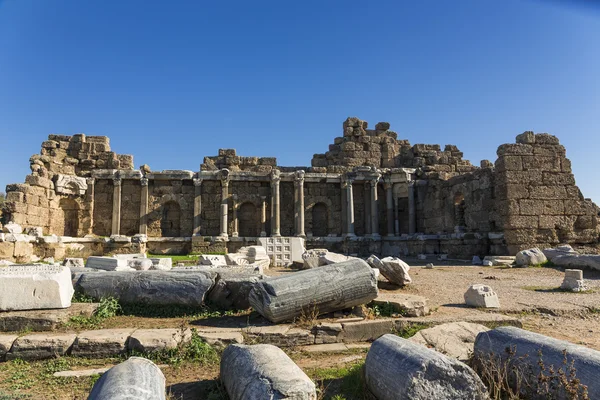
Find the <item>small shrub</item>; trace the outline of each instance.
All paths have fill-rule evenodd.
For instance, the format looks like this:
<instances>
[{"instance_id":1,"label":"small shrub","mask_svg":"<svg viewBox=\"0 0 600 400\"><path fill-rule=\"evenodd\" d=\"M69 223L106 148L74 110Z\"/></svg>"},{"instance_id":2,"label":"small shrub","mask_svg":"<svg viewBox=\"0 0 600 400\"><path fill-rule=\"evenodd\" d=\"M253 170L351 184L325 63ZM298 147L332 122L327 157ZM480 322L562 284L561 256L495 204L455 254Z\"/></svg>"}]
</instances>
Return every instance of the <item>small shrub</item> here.
<instances>
[{"instance_id":1,"label":"small shrub","mask_svg":"<svg viewBox=\"0 0 600 400\"><path fill-rule=\"evenodd\" d=\"M413 336L421 330L428 328L428 326L424 324L414 323L410 323L398 329L395 329L393 332L394 334L403 338L407 339Z\"/></svg>"},{"instance_id":2,"label":"small shrub","mask_svg":"<svg viewBox=\"0 0 600 400\"><path fill-rule=\"evenodd\" d=\"M402 312L399 312L393 305L388 302L384 303L376 303L372 302L367 305L374 317L391 317L395 315L402 315Z\"/></svg>"},{"instance_id":3,"label":"small shrub","mask_svg":"<svg viewBox=\"0 0 600 400\"><path fill-rule=\"evenodd\" d=\"M313 327L316 323L317 319L319 315L319 311L316 303L311 304L305 308L302 308L301 314L299 317L295 318L293 322L296 326L309 329Z\"/></svg>"},{"instance_id":4,"label":"small shrub","mask_svg":"<svg viewBox=\"0 0 600 400\"><path fill-rule=\"evenodd\" d=\"M102 323L107 319L118 315L122 310L117 299L110 297L101 299L99 305L91 317L83 316L75 316L71 317L67 325L74 328L92 329L100 327Z\"/></svg>"},{"instance_id":5,"label":"small shrub","mask_svg":"<svg viewBox=\"0 0 600 400\"><path fill-rule=\"evenodd\" d=\"M219 355L215 349L207 343L200 337L195 329L192 329L191 338L189 342L182 344L176 348L163 350L137 355L141 355L157 363L167 363L173 365L178 365L184 362L191 362L198 363L202 365L211 365L218 364L220 360ZM132 355L136 355L135 351Z\"/></svg>"}]
</instances>

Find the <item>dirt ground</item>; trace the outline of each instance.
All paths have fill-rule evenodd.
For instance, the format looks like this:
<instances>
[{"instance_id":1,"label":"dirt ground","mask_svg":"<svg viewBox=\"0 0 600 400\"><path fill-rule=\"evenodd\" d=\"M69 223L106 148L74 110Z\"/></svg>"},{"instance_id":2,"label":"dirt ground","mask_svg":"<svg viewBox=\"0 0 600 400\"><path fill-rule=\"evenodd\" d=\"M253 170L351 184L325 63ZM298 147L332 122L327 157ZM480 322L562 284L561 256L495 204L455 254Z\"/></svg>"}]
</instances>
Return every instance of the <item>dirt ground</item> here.
<instances>
[{"instance_id":1,"label":"dirt ground","mask_svg":"<svg viewBox=\"0 0 600 400\"><path fill-rule=\"evenodd\" d=\"M570 293L558 291L564 275L563 270L551 268L531 268L521 269L501 267L485 267L437 265L432 270L417 266L411 267L412 284L404 288L394 287L382 279L380 283L381 292L404 292L427 297L433 315L423 318L438 321L459 321L486 313L509 315L520 319L526 329L600 350L600 272L584 270L584 277L590 290L583 293ZM0 400L20 398L65 399L85 399L94 382L94 378L54 378L50 375L40 376L39 371L49 370L48 361L19 365L9 362L0 364ZM227 399L218 381L219 369L217 364L205 365L186 363L176 366L167 366L163 369L171 399L194 399L198 398ZM315 380L326 398L339 391L344 380L335 378L336 371L361 362L366 355L367 349L357 349L339 353L309 353L296 348L284 349L311 378ZM103 323L102 328L121 327L145 327L160 328L219 324L223 325L265 322L255 313L246 312L236 316L196 319L187 317L167 318L156 318L133 316L119 316L108 319ZM495 312L469 308L464 305L463 294L471 284L482 283L490 285L499 296L501 308ZM94 360L81 360L71 359L66 365L66 369L85 369L117 364L120 359ZM271 275L287 274L291 270L270 270Z\"/></svg>"}]
</instances>

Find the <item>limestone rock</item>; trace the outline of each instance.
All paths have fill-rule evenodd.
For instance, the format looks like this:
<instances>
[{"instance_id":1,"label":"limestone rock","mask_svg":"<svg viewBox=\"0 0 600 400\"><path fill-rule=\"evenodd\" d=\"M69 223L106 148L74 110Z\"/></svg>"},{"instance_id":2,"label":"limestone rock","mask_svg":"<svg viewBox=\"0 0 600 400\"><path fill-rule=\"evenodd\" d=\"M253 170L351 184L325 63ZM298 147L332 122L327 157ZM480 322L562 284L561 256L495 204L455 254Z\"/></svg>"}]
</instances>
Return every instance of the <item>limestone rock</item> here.
<instances>
[{"instance_id":1,"label":"limestone rock","mask_svg":"<svg viewBox=\"0 0 600 400\"><path fill-rule=\"evenodd\" d=\"M134 328L126 328L124 329L104 329L80 332L77 336L72 351L72 355L76 356L102 358L103 357L111 357L117 354L124 354L127 350L127 343L130 336L135 330Z\"/></svg>"},{"instance_id":2,"label":"limestone rock","mask_svg":"<svg viewBox=\"0 0 600 400\"><path fill-rule=\"evenodd\" d=\"M6 355L6 360L12 360L18 358L25 360L37 360L51 358L65 355L70 349L76 338L76 334L72 333L37 333L19 337L13 344L11 350Z\"/></svg>"},{"instance_id":3,"label":"limestone rock","mask_svg":"<svg viewBox=\"0 0 600 400\"><path fill-rule=\"evenodd\" d=\"M469 287L467 291L464 295L465 303L470 306L474 307L489 308L500 308L498 297L496 293L492 289L490 286L482 284L474 284Z\"/></svg>"},{"instance_id":4,"label":"limestone rock","mask_svg":"<svg viewBox=\"0 0 600 400\"><path fill-rule=\"evenodd\" d=\"M43 231L42 227L27 227L25 231L27 235L33 236L36 237L42 237L43 235Z\"/></svg>"},{"instance_id":5,"label":"limestone rock","mask_svg":"<svg viewBox=\"0 0 600 400\"><path fill-rule=\"evenodd\" d=\"M570 245L566 244L562 245L561 245L554 248L547 248L543 250L543 252L547 259L551 261L556 257L562 255L569 255L578 254Z\"/></svg>"},{"instance_id":6,"label":"limestone rock","mask_svg":"<svg viewBox=\"0 0 600 400\"><path fill-rule=\"evenodd\" d=\"M6 224L2 227L4 233L15 234L21 234L23 233L23 229L20 225L13 222L8 222L10 223Z\"/></svg>"},{"instance_id":7,"label":"limestone rock","mask_svg":"<svg viewBox=\"0 0 600 400\"><path fill-rule=\"evenodd\" d=\"M329 265L333 264L347 261L352 259L356 259L356 257L348 256L345 255L332 252L328 252L324 254L319 256L319 263L322 265Z\"/></svg>"},{"instance_id":8,"label":"limestone rock","mask_svg":"<svg viewBox=\"0 0 600 400\"><path fill-rule=\"evenodd\" d=\"M105 297L113 297L124 303L133 303L167 305L201 306L207 294L214 284L215 274L201 271L196 272L176 273L161 271L136 271L132 272L90 273L83 273L76 284L77 290L88 296L98 299Z\"/></svg>"},{"instance_id":9,"label":"limestone rock","mask_svg":"<svg viewBox=\"0 0 600 400\"><path fill-rule=\"evenodd\" d=\"M168 271L172 269L172 258L149 258L149 260L153 263L149 270L155 270Z\"/></svg>"},{"instance_id":10,"label":"limestone rock","mask_svg":"<svg viewBox=\"0 0 600 400\"><path fill-rule=\"evenodd\" d=\"M523 250L516 254L516 265L520 267L534 266L542 264L548 261L543 252L538 248L531 248L533 249Z\"/></svg>"},{"instance_id":11,"label":"limestone rock","mask_svg":"<svg viewBox=\"0 0 600 400\"><path fill-rule=\"evenodd\" d=\"M108 271L131 271L135 270L128 265L128 259L124 258L91 256L87 258L86 267L91 268L100 269Z\"/></svg>"},{"instance_id":12,"label":"limestone rock","mask_svg":"<svg viewBox=\"0 0 600 400\"><path fill-rule=\"evenodd\" d=\"M560 288L566 290L570 291L577 292L587 291L588 289L583 278L583 271L575 269L565 269L565 276Z\"/></svg>"},{"instance_id":13,"label":"limestone rock","mask_svg":"<svg viewBox=\"0 0 600 400\"><path fill-rule=\"evenodd\" d=\"M552 259L552 263L557 266L568 268L587 268L595 270L600 270L600 255L586 254L566 254L557 256Z\"/></svg>"},{"instance_id":14,"label":"limestone rock","mask_svg":"<svg viewBox=\"0 0 600 400\"><path fill-rule=\"evenodd\" d=\"M243 273L229 272L222 269L217 272L217 277L215 283L208 296L207 301L216 306L222 309L227 309L244 310L250 308L249 297L250 292L256 283L266 278L262 275L253 273Z\"/></svg>"},{"instance_id":15,"label":"limestone rock","mask_svg":"<svg viewBox=\"0 0 600 400\"><path fill-rule=\"evenodd\" d=\"M125 400L129 399L144 400L166 400L165 385L166 380L160 369L151 361L147 359L138 357L130 357L128 360L113 367L101 376L94 385L90 394L87 400Z\"/></svg>"},{"instance_id":16,"label":"limestone rock","mask_svg":"<svg viewBox=\"0 0 600 400\"><path fill-rule=\"evenodd\" d=\"M63 262L63 266L70 268L84 268L85 264L83 258L65 258Z\"/></svg>"},{"instance_id":17,"label":"limestone rock","mask_svg":"<svg viewBox=\"0 0 600 400\"><path fill-rule=\"evenodd\" d=\"M514 327L504 326L479 334L476 339L474 349L475 356L486 362L493 362L499 365L505 365L508 355L506 349L511 349L515 353L510 357L511 368L516 367L529 372L524 374L524 378L531 377L536 380L540 372L539 355L541 351L544 366L547 372L550 367L557 371L562 370L568 377L569 373L563 362L566 354L568 365L572 362L577 378L581 384L587 386L589 399L600 399L600 380L598 380L598 371L600 371L600 352L589 348ZM525 387L524 382L520 387Z\"/></svg>"},{"instance_id":18,"label":"limestone rock","mask_svg":"<svg viewBox=\"0 0 600 400\"><path fill-rule=\"evenodd\" d=\"M282 399L317 400L316 387L310 379L281 349L272 345L262 344L250 346L236 344L227 347L223 353L220 368L222 381L231 400Z\"/></svg>"},{"instance_id":19,"label":"limestone rock","mask_svg":"<svg viewBox=\"0 0 600 400\"><path fill-rule=\"evenodd\" d=\"M13 344L18 337L18 335L10 334L0 334L0 361L4 361L5 360L5 356L10 350Z\"/></svg>"},{"instance_id":20,"label":"limestone rock","mask_svg":"<svg viewBox=\"0 0 600 400\"><path fill-rule=\"evenodd\" d=\"M411 283L412 281L408 273L410 267L398 257L386 257L380 260L376 255L371 255L367 260L367 261L371 267L379 269L382 275L392 283L401 286Z\"/></svg>"},{"instance_id":21,"label":"limestone rock","mask_svg":"<svg viewBox=\"0 0 600 400\"><path fill-rule=\"evenodd\" d=\"M408 317L419 317L429 315L428 299L424 297L410 294L396 293L380 293L378 297L372 301L376 304L390 304L400 315Z\"/></svg>"},{"instance_id":22,"label":"limestone rock","mask_svg":"<svg viewBox=\"0 0 600 400\"><path fill-rule=\"evenodd\" d=\"M250 305L263 316L273 322L280 322L293 319L299 316L304 312L315 312L322 314L367 303L377 297L378 293L377 282L374 271L363 260L356 259L334 264L315 269L301 271L272 278L256 283L249 296Z\"/></svg>"},{"instance_id":23,"label":"limestone rock","mask_svg":"<svg viewBox=\"0 0 600 400\"><path fill-rule=\"evenodd\" d=\"M310 269L325 265L324 262L321 262L320 257L324 256L328 253L328 249L311 249L306 251L302 254L303 264L303 269Z\"/></svg>"},{"instance_id":24,"label":"limestone rock","mask_svg":"<svg viewBox=\"0 0 600 400\"><path fill-rule=\"evenodd\" d=\"M408 340L424 345L450 357L463 361L467 361L472 353L476 337L481 332L485 332L490 329L482 325L466 322L453 322L439 325L419 331L412 337Z\"/></svg>"},{"instance_id":25,"label":"limestone rock","mask_svg":"<svg viewBox=\"0 0 600 400\"><path fill-rule=\"evenodd\" d=\"M417 400L459 400L468 399L479 400L488 399L487 390L475 372L464 363L392 334L387 334L373 342L367 355L364 369L365 381L370 392L379 400L397 400L400 393L402 398Z\"/></svg>"},{"instance_id":26,"label":"limestone rock","mask_svg":"<svg viewBox=\"0 0 600 400\"><path fill-rule=\"evenodd\" d=\"M144 353L177 348L181 343L189 341L191 338L191 332L188 328L184 330L176 328L166 328L164 329L137 329L130 335L127 343L128 349L138 351Z\"/></svg>"},{"instance_id":27,"label":"limestone rock","mask_svg":"<svg viewBox=\"0 0 600 400\"><path fill-rule=\"evenodd\" d=\"M71 274L68 268L60 266L36 265L12 265L0 269L0 311L66 308L71 305L71 299L74 292L71 280Z\"/></svg>"},{"instance_id":28,"label":"limestone rock","mask_svg":"<svg viewBox=\"0 0 600 400\"><path fill-rule=\"evenodd\" d=\"M434 264L432 263L428 263L427 265L426 263L425 269L434 269Z\"/></svg>"},{"instance_id":29,"label":"limestone rock","mask_svg":"<svg viewBox=\"0 0 600 400\"><path fill-rule=\"evenodd\" d=\"M151 259L145 258L136 258L128 260L127 261L127 266L135 270L141 271L145 271L149 270L153 267L153 263Z\"/></svg>"}]
</instances>

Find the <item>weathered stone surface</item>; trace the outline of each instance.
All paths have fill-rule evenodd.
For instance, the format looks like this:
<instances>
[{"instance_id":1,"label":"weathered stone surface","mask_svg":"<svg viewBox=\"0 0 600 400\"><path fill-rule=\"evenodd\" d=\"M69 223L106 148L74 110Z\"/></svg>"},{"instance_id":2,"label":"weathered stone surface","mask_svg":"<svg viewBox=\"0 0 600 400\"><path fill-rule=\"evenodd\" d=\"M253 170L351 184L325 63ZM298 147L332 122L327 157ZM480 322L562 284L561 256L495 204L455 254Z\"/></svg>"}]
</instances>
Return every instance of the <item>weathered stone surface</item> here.
<instances>
[{"instance_id":1,"label":"weathered stone surface","mask_svg":"<svg viewBox=\"0 0 600 400\"><path fill-rule=\"evenodd\" d=\"M587 268L595 270L600 270L600 255L584 254L567 254L563 255L557 256L552 259L552 263L557 266L568 268L573 268L577 269L582 268Z\"/></svg>"},{"instance_id":2,"label":"weathered stone surface","mask_svg":"<svg viewBox=\"0 0 600 400\"><path fill-rule=\"evenodd\" d=\"M155 270L168 271L172 269L172 259L170 258L149 258L149 259L152 263L151 270Z\"/></svg>"},{"instance_id":3,"label":"weathered stone surface","mask_svg":"<svg viewBox=\"0 0 600 400\"><path fill-rule=\"evenodd\" d=\"M137 357L130 357L128 360L113 367L101 376L101 378L95 383L87 400L124 400L128 399L151 400L166 400L165 385L165 377L159 368L148 359Z\"/></svg>"},{"instance_id":4,"label":"weathered stone surface","mask_svg":"<svg viewBox=\"0 0 600 400\"><path fill-rule=\"evenodd\" d=\"M412 337L408 340L424 345L450 357L463 361L467 361L472 353L476 337L481 332L485 332L490 329L485 326L467 322L453 322L439 325L419 331Z\"/></svg>"},{"instance_id":5,"label":"weathered stone surface","mask_svg":"<svg viewBox=\"0 0 600 400\"><path fill-rule=\"evenodd\" d=\"M539 357L540 351L546 371L552 367L556 372L563 371L568 377L570 372L564 362L566 353L567 365L572 362L578 380L587 387L589 399L600 398L600 383L598 376L600 369L600 352L592 349L514 327L501 327L478 334L473 351L476 357L482 358L484 362L493 362L504 365L508 357L506 349L510 349L513 354L510 358L511 365L532 372L524 374L525 379L529 376L536 380L540 372ZM562 396L558 398L568 398Z\"/></svg>"},{"instance_id":6,"label":"weathered stone surface","mask_svg":"<svg viewBox=\"0 0 600 400\"><path fill-rule=\"evenodd\" d=\"M16 332L29 330L32 331L50 331L54 330L59 326L69 321L71 317L78 316L91 317L99 305L96 303L73 303L69 308L21 311L12 311L0 313L0 331L11 332Z\"/></svg>"},{"instance_id":7,"label":"weathered stone surface","mask_svg":"<svg viewBox=\"0 0 600 400\"><path fill-rule=\"evenodd\" d=\"M319 255L319 264L322 265L328 265L347 261L352 259L356 259L356 257L348 256L328 251L328 252L325 253L321 255Z\"/></svg>"},{"instance_id":8,"label":"weathered stone surface","mask_svg":"<svg viewBox=\"0 0 600 400\"><path fill-rule=\"evenodd\" d=\"M86 267L89 268L100 269L108 271L132 271L134 268L128 267L128 258L104 257L91 256L87 258Z\"/></svg>"},{"instance_id":9,"label":"weathered stone surface","mask_svg":"<svg viewBox=\"0 0 600 400\"><path fill-rule=\"evenodd\" d=\"M565 269L565 276L563 281L560 287L561 289L576 292L587 291L588 289L583 278L583 271L575 269Z\"/></svg>"},{"instance_id":10,"label":"weathered stone surface","mask_svg":"<svg viewBox=\"0 0 600 400\"><path fill-rule=\"evenodd\" d=\"M131 333L127 345L128 349L144 353L176 348L182 343L188 341L191 337L191 332L189 329L166 328L162 329L138 329Z\"/></svg>"},{"instance_id":11,"label":"weathered stone surface","mask_svg":"<svg viewBox=\"0 0 600 400\"><path fill-rule=\"evenodd\" d=\"M516 266L521 267L533 266L540 265L548 261L543 252L538 248L531 248L533 249L523 250L516 254Z\"/></svg>"},{"instance_id":12,"label":"weathered stone surface","mask_svg":"<svg viewBox=\"0 0 600 400\"><path fill-rule=\"evenodd\" d=\"M392 283L402 286L412 282L408 272L411 268L407 264L397 257L386 257L380 260L376 255L371 255L367 261L373 268L379 269L382 275Z\"/></svg>"},{"instance_id":13,"label":"weathered stone surface","mask_svg":"<svg viewBox=\"0 0 600 400\"><path fill-rule=\"evenodd\" d=\"M341 323L321 323L318 325L313 327L312 332L315 336L314 344L319 344L336 343L342 341L342 334L343 328Z\"/></svg>"},{"instance_id":14,"label":"weathered stone surface","mask_svg":"<svg viewBox=\"0 0 600 400\"><path fill-rule=\"evenodd\" d=\"M481 284L474 284L469 287L467 291L464 295L465 303L470 306L474 307L491 308L500 308L498 297L496 293L495 293L490 286Z\"/></svg>"},{"instance_id":15,"label":"weathered stone surface","mask_svg":"<svg viewBox=\"0 0 600 400\"><path fill-rule=\"evenodd\" d=\"M378 297L373 302L376 304L390 304L400 315L408 317L419 317L429 315L428 299L422 296L399 293L380 293Z\"/></svg>"},{"instance_id":16,"label":"weathered stone surface","mask_svg":"<svg viewBox=\"0 0 600 400\"><path fill-rule=\"evenodd\" d=\"M280 399L317 400L316 388L314 384L302 370L280 349L272 345L260 344L251 346L241 345L232 345L226 348L221 359L221 379L231 400Z\"/></svg>"},{"instance_id":17,"label":"weathered stone surface","mask_svg":"<svg viewBox=\"0 0 600 400\"><path fill-rule=\"evenodd\" d=\"M327 264L319 259L328 253L328 249L311 249L306 251L302 254L303 264L303 269L310 269L318 267Z\"/></svg>"},{"instance_id":18,"label":"weathered stone surface","mask_svg":"<svg viewBox=\"0 0 600 400\"><path fill-rule=\"evenodd\" d=\"M460 361L452 359L425 347L394 335L388 334L373 342L367 356L364 369L365 381L369 391L375 395L378 400L396 400L401 393L403 398L418 400L440 400L487 399L488 395L485 387L474 371Z\"/></svg>"},{"instance_id":19,"label":"weathered stone surface","mask_svg":"<svg viewBox=\"0 0 600 400\"><path fill-rule=\"evenodd\" d=\"M70 349L76 338L76 334L72 333L37 333L19 337L13 344L11 349L6 355L6 360L12 360L18 358L25 360L37 360L56 357L65 355Z\"/></svg>"},{"instance_id":20,"label":"weathered stone surface","mask_svg":"<svg viewBox=\"0 0 600 400\"><path fill-rule=\"evenodd\" d=\"M258 239L260 244L264 247L268 256L271 260L272 264L276 266L288 266L295 262L299 263L303 263L302 255L305 250L305 242L303 238L297 237L277 237L273 238L267 237L262 237Z\"/></svg>"},{"instance_id":21,"label":"weathered stone surface","mask_svg":"<svg viewBox=\"0 0 600 400\"><path fill-rule=\"evenodd\" d=\"M127 350L127 343L130 336L135 330L134 328L127 328L123 329L105 329L80 332L77 336L71 354L75 356L100 358L113 356L119 354L124 354Z\"/></svg>"},{"instance_id":22,"label":"weathered stone surface","mask_svg":"<svg viewBox=\"0 0 600 400\"><path fill-rule=\"evenodd\" d=\"M201 331L197 333L199 337L203 340L208 344L212 346L221 347L225 347L231 344L240 344L244 342L244 335L240 332L233 332L235 331L227 332L201 332Z\"/></svg>"},{"instance_id":23,"label":"weathered stone surface","mask_svg":"<svg viewBox=\"0 0 600 400\"><path fill-rule=\"evenodd\" d=\"M563 255L568 255L577 254L577 253L570 245L566 244L565 245L561 245L554 248L548 248L543 250L544 255L545 255L548 260L552 261L555 257Z\"/></svg>"},{"instance_id":24,"label":"weathered stone surface","mask_svg":"<svg viewBox=\"0 0 600 400\"><path fill-rule=\"evenodd\" d=\"M322 314L367 303L377 297L378 291L375 274L369 266L363 260L358 259L325 266L320 268L297 272L269 279L256 283L249 296L250 305L263 316L273 322L280 322L299 317L303 313L314 312Z\"/></svg>"},{"instance_id":25,"label":"weathered stone surface","mask_svg":"<svg viewBox=\"0 0 600 400\"><path fill-rule=\"evenodd\" d=\"M291 347L305 345L314 344L314 336L310 331L299 328L295 328L286 324L277 324L279 325L256 326L252 326L242 329L242 334L251 341L262 343L267 343L282 347Z\"/></svg>"},{"instance_id":26,"label":"weathered stone surface","mask_svg":"<svg viewBox=\"0 0 600 400\"><path fill-rule=\"evenodd\" d=\"M134 272L87 273L82 274L76 285L77 291L94 298L113 297L124 303L199 306L203 304L205 297L214 284L215 274L204 272L197 272L175 273L160 271L136 271Z\"/></svg>"},{"instance_id":27,"label":"weathered stone surface","mask_svg":"<svg viewBox=\"0 0 600 400\"><path fill-rule=\"evenodd\" d=\"M145 258L133 258L135 259L131 259L127 260L127 266L135 270L141 271L145 271L149 270L153 267L153 263L152 260Z\"/></svg>"},{"instance_id":28,"label":"weathered stone surface","mask_svg":"<svg viewBox=\"0 0 600 400\"><path fill-rule=\"evenodd\" d=\"M68 268L60 266L36 265L12 265L0 269L0 311L64 308L71 306L71 299L74 292L71 280L71 274Z\"/></svg>"},{"instance_id":29,"label":"weathered stone surface","mask_svg":"<svg viewBox=\"0 0 600 400\"><path fill-rule=\"evenodd\" d=\"M348 322L342 323L343 329L342 338L345 343L353 342L372 341L386 334L391 333L394 327L394 321L390 319L383 319L381 320L366 320L354 322Z\"/></svg>"},{"instance_id":30,"label":"weathered stone surface","mask_svg":"<svg viewBox=\"0 0 600 400\"><path fill-rule=\"evenodd\" d=\"M4 361L6 353L8 353L10 350L13 344L18 337L18 335L10 334L0 334L0 361Z\"/></svg>"},{"instance_id":31,"label":"weathered stone surface","mask_svg":"<svg viewBox=\"0 0 600 400\"><path fill-rule=\"evenodd\" d=\"M20 225L13 222L11 222L4 225L3 225L2 229L4 233L15 234L19 234L23 233L23 229Z\"/></svg>"},{"instance_id":32,"label":"weathered stone surface","mask_svg":"<svg viewBox=\"0 0 600 400\"><path fill-rule=\"evenodd\" d=\"M207 301L216 306L223 309L231 309L244 310L250 308L249 297L250 292L256 283L265 279L263 275L251 273L242 273L230 272L223 270L218 270L214 287L210 291L208 295Z\"/></svg>"},{"instance_id":33,"label":"weathered stone surface","mask_svg":"<svg viewBox=\"0 0 600 400\"><path fill-rule=\"evenodd\" d=\"M85 264L83 258L66 258L63 262L63 266L70 268L84 268Z\"/></svg>"}]
</instances>

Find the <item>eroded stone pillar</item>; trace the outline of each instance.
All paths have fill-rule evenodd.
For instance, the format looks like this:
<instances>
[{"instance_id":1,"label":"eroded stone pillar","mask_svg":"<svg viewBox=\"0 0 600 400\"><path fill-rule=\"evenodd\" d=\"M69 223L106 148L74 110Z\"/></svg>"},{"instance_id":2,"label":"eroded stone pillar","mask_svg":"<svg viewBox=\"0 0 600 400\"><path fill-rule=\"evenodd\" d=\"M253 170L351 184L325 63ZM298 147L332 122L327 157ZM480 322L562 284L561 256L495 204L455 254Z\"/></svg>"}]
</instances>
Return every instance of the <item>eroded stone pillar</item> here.
<instances>
[{"instance_id":1,"label":"eroded stone pillar","mask_svg":"<svg viewBox=\"0 0 600 400\"><path fill-rule=\"evenodd\" d=\"M224 238L228 238L228 201L229 193L228 189L229 183L229 179L228 177L229 171L225 169L221 171L221 182L222 192L220 210L220 236Z\"/></svg>"},{"instance_id":2,"label":"eroded stone pillar","mask_svg":"<svg viewBox=\"0 0 600 400\"><path fill-rule=\"evenodd\" d=\"M88 187L86 195L87 195L87 201L89 205L88 210L89 208L89 226L87 229L87 234L93 234L94 218L94 212L95 200L94 202L95 194L95 178L87 178L86 181Z\"/></svg>"},{"instance_id":3,"label":"eroded stone pillar","mask_svg":"<svg viewBox=\"0 0 600 400\"><path fill-rule=\"evenodd\" d=\"M265 238L266 234L266 207L267 203L266 200L266 196L261 196L262 203L261 212L261 231L260 236Z\"/></svg>"},{"instance_id":4,"label":"eroded stone pillar","mask_svg":"<svg viewBox=\"0 0 600 400\"><path fill-rule=\"evenodd\" d=\"M239 231L238 210L238 196L234 194L232 197L233 220L233 228L232 237L238 237L239 235Z\"/></svg>"},{"instance_id":5,"label":"eroded stone pillar","mask_svg":"<svg viewBox=\"0 0 600 400\"><path fill-rule=\"evenodd\" d=\"M193 234L195 236L201 236L201 219L202 203L201 199L202 189L202 178L193 179L194 187L194 203Z\"/></svg>"},{"instance_id":6,"label":"eroded stone pillar","mask_svg":"<svg viewBox=\"0 0 600 400\"><path fill-rule=\"evenodd\" d=\"M393 187L390 182L386 182L384 185L386 192L386 207L387 215L386 213L387 223L387 236L394 236L394 219L393 196Z\"/></svg>"},{"instance_id":7,"label":"eroded stone pillar","mask_svg":"<svg viewBox=\"0 0 600 400\"><path fill-rule=\"evenodd\" d=\"M377 187L379 178L375 178L369 181L370 191L370 196L371 232L371 236L375 238L379 237L378 199Z\"/></svg>"},{"instance_id":8,"label":"eroded stone pillar","mask_svg":"<svg viewBox=\"0 0 600 400\"><path fill-rule=\"evenodd\" d=\"M272 222L271 231L271 236L277 237L280 236L280 181L281 179L279 170L273 170L271 175L271 179L272 197L271 202L272 209L271 211L272 215L271 224Z\"/></svg>"},{"instance_id":9,"label":"eroded stone pillar","mask_svg":"<svg viewBox=\"0 0 600 400\"><path fill-rule=\"evenodd\" d=\"M408 196L409 218L409 233L412 234L416 233L416 207L415 200L414 185L415 181L408 181Z\"/></svg>"},{"instance_id":10,"label":"eroded stone pillar","mask_svg":"<svg viewBox=\"0 0 600 400\"><path fill-rule=\"evenodd\" d=\"M343 180L342 184L346 192L346 210L347 214L346 219L346 228L345 236L355 236L355 225L354 214L353 193L353 189L352 185L353 179L347 175Z\"/></svg>"},{"instance_id":11,"label":"eroded stone pillar","mask_svg":"<svg viewBox=\"0 0 600 400\"><path fill-rule=\"evenodd\" d=\"M141 189L140 209L139 228L139 233L142 234L147 235L147 218L148 210L149 192L149 188L148 186L149 182L148 178L143 177L140 179Z\"/></svg>"},{"instance_id":12,"label":"eroded stone pillar","mask_svg":"<svg viewBox=\"0 0 600 400\"><path fill-rule=\"evenodd\" d=\"M120 233L121 206L121 188L122 178L113 178L113 198L112 221L112 226L111 235L119 235Z\"/></svg>"},{"instance_id":13,"label":"eroded stone pillar","mask_svg":"<svg viewBox=\"0 0 600 400\"><path fill-rule=\"evenodd\" d=\"M305 237L305 233L304 229L305 223L304 209L305 211L304 200L304 179L305 171L301 170L296 172L295 177L295 187L296 197L295 195L296 203L296 212L297 216L296 229L296 236Z\"/></svg>"}]
</instances>

